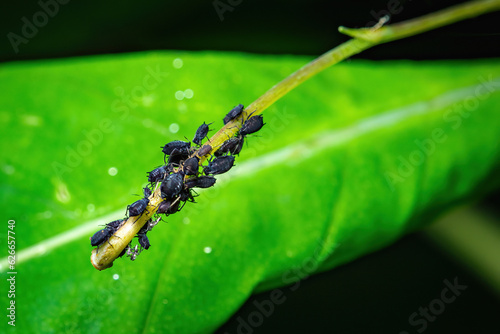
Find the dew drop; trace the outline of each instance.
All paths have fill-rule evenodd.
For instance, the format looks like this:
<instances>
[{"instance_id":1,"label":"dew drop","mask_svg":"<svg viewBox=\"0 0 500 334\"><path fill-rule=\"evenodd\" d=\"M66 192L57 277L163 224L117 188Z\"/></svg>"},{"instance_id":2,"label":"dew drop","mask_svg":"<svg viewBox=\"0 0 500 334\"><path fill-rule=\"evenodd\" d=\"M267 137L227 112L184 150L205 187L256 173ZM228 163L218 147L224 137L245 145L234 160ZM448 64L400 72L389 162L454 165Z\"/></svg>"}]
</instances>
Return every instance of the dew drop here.
<instances>
[{"instance_id":1,"label":"dew drop","mask_svg":"<svg viewBox=\"0 0 500 334\"><path fill-rule=\"evenodd\" d=\"M114 176L117 175L118 171L119 170L115 167L111 167L108 169L108 173L110 176Z\"/></svg>"},{"instance_id":2,"label":"dew drop","mask_svg":"<svg viewBox=\"0 0 500 334\"><path fill-rule=\"evenodd\" d=\"M178 58L177 58L173 60L173 66L175 69L179 69L182 68L183 64L183 63L182 59Z\"/></svg>"},{"instance_id":3,"label":"dew drop","mask_svg":"<svg viewBox=\"0 0 500 334\"><path fill-rule=\"evenodd\" d=\"M190 224L190 218L188 217L184 217L183 219L183 223L186 225Z\"/></svg>"},{"instance_id":4,"label":"dew drop","mask_svg":"<svg viewBox=\"0 0 500 334\"><path fill-rule=\"evenodd\" d=\"M210 247L205 247L203 251L207 254L210 254L212 252L212 248Z\"/></svg>"},{"instance_id":5,"label":"dew drop","mask_svg":"<svg viewBox=\"0 0 500 334\"><path fill-rule=\"evenodd\" d=\"M95 205L92 203L91 203L87 205L87 210L90 212L94 212L95 210Z\"/></svg>"},{"instance_id":6,"label":"dew drop","mask_svg":"<svg viewBox=\"0 0 500 334\"><path fill-rule=\"evenodd\" d=\"M169 127L169 131L174 134L178 132L179 130L179 125L176 123L171 123Z\"/></svg>"},{"instance_id":7,"label":"dew drop","mask_svg":"<svg viewBox=\"0 0 500 334\"><path fill-rule=\"evenodd\" d=\"M178 100L183 100L185 96L184 92L182 91L176 91L175 94L175 98Z\"/></svg>"},{"instance_id":8,"label":"dew drop","mask_svg":"<svg viewBox=\"0 0 500 334\"><path fill-rule=\"evenodd\" d=\"M191 99L192 98L194 94L193 90L189 89L186 89L183 94L184 94L184 97L188 99Z\"/></svg>"},{"instance_id":9,"label":"dew drop","mask_svg":"<svg viewBox=\"0 0 500 334\"><path fill-rule=\"evenodd\" d=\"M113 277L114 280L118 280L119 279L119 275L118 274L114 274Z\"/></svg>"}]
</instances>

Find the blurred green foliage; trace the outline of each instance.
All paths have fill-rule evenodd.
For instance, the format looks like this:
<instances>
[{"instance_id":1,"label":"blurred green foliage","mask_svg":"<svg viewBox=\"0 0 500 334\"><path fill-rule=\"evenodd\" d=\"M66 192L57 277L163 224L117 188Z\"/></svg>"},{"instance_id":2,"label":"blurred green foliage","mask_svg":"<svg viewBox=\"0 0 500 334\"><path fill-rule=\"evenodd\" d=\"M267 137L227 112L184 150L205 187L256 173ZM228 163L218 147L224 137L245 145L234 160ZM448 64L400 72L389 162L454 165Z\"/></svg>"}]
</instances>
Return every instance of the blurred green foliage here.
<instances>
[{"instance_id":1,"label":"blurred green foliage","mask_svg":"<svg viewBox=\"0 0 500 334\"><path fill-rule=\"evenodd\" d=\"M89 264L90 249L88 234L18 265L18 315L17 329L27 333L71 333L130 332L211 332L229 318L253 291L260 291L292 282L319 270L331 268L389 244L407 232L421 226L454 203L480 195L499 186L499 83L500 67L497 60L420 63L404 62L355 62L336 66L303 84L263 113L267 124L257 137L250 138L232 170L211 189L202 192L197 201L155 228L149 235L152 247L133 262L119 259L112 268L99 273ZM93 219L115 212L118 218L146 182L145 173L163 162L160 146L173 139L191 138L200 123L214 121L214 128L220 127L225 113L237 103L249 104L279 80L311 59L306 57L280 56L256 56L226 53L160 52L5 64L0 67L0 119L3 129L1 145L2 177L0 193L5 218L16 220L17 251L45 242L50 238Z\"/></svg>"}]
</instances>

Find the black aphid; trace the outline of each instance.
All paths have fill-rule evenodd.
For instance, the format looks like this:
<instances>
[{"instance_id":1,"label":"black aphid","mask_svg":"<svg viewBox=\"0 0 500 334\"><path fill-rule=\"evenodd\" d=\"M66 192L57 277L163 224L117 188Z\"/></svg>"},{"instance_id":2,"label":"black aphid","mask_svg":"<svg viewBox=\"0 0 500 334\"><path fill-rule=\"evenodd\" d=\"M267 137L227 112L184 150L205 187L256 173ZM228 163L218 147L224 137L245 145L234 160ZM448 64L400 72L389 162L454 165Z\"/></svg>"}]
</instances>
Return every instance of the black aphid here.
<instances>
[{"instance_id":1,"label":"black aphid","mask_svg":"<svg viewBox=\"0 0 500 334\"><path fill-rule=\"evenodd\" d=\"M195 178L191 178L186 181L185 184L187 188L191 188L195 187L200 188L208 188L214 185L216 181L216 179L212 176L202 176Z\"/></svg>"},{"instance_id":2,"label":"black aphid","mask_svg":"<svg viewBox=\"0 0 500 334\"><path fill-rule=\"evenodd\" d=\"M158 214L163 214L168 213L170 207L172 202L170 201L164 201L159 204L157 211Z\"/></svg>"},{"instance_id":3,"label":"black aphid","mask_svg":"<svg viewBox=\"0 0 500 334\"><path fill-rule=\"evenodd\" d=\"M180 151L174 150L172 154L168 156L168 163L169 165L178 166L180 165L181 161L187 160L190 154L190 151Z\"/></svg>"},{"instance_id":4,"label":"black aphid","mask_svg":"<svg viewBox=\"0 0 500 334\"><path fill-rule=\"evenodd\" d=\"M149 221L145 223L145 224L139 231L137 234L138 239L139 243L143 249L147 249L150 247L150 243L148 238L146 234L150 230Z\"/></svg>"},{"instance_id":5,"label":"black aphid","mask_svg":"<svg viewBox=\"0 0 500 334\"><path fill-rule=\"evenodd\" d=\"M193 141L193 143L198 144L196 145L201 145L201 142L206 136L208 139L207 135L210 129L209 130L209 125L213 123L206 124L204 123L201 125L200 125L195 134Z\"/></svg>"},{"instance_id":6,"label":"black aphid","mask_svg":"<svg viewBox=\"0 0 500 334\"><path fill-rule=\"evenodd\" d=\"M107 226L103 229L98 231L90 238L91 244L91 246L97 246L103 243L109 239L114 233L115 231L114 229Z\"/></svg>"},{"instance_id":7,"label":"black aphid","mask_svg":"<svg viewBox=\"0 0 500 334\"><path fill-rule=\"evenodd\" d=\"M184 173L187 175L194 175L198 174L199 168L199 158L195 157L191 157L184 161L183 168Z\"/></svg>"},{"instance_id":8,"label":"black aphid","mask_svg":"<svg viewBox=\"0 0 500 334\"><path fill-rule=\"evenodd\" d=\"M206 144L200 148L197 153L197 154L200 158L206 155L212 150L212 146L207 144Z\"/></svg>"},{"instance_id":9,"label":"black aphid","mask_svg":"<svg viewBox=\"0 0 500 334\"><path fill-rule=\"evenodd\" d=\"M155 169L150 172L148 172L148 182L152 183L162 181L164 178L167 171L167 166L163 165Z\"/></svg>"},{"instance_id":10,"label":"black aphid","mask_svg":"<svg viewBox=\"0 0 500 334\"><path fill-rule=\"evenodd\" d=\"M232 120L238 117L242 112L244 108L245 107L241 104L239 104L239 105L233 108L223 119L224 125L228 123Z\"/></svg>"},{"instance_id":11,"label":"black aphid","mask_svg":"<svg viewBox=\"0 0 500 334\"><path fill-rule=\"evenodd\" d=\"M127 209L129 213L129 216L137 216L142 214L146 208L149 203L149 198L147 197L150 197L152 192L148 187L144 188L144 198L137 201L128 206Z\"/></svg>"},{"instance_id":12,"label":"black aphid","mask_svg":"<svg viewBox=\"0 0 500 334\"><path fill-rule=\"evenodd\" d=\"M239 132L241 136L245 136L254 133L258 131L262 128L265 123L263 121L263 116L261 115L257 115L251 117L245 121Z\"/></svg>"},{"instance_id":13,"label":"black aphid","mask_svg":"<svg viewBox=\"0 0 500 334\"><path fill-rule=\"evenodd\" d=\"M176 173L168 175L162 182L160 188L161 192L161 197L167 199L171 199L176 196L181 192L183 184L183 175L180 173Z\"/></svg>"},{"instance_id":14,"label":"black aphid","mask_svg":"<svg viewBox=\"0 0 500 334\"><path fill-rule=\"evenodd\" d=\"M168 143L162 148L162 152L167 155L170 155L174 153L179 153L179 154L184 152L188 154L189 154L189 150L190 148L191 142L186 142L177 140Z\"/></svg>"},{"instance_id":15,"label":"black aphid","mask_svg":"<svg viewBox=\"0 0 500 334\"><path fill-rule=\"evenodd\" d=\"M239 137L234 137L227 140L223 143L215 153L214 156L219 157L225 154L229 153L233 155L239 154L240 153L243 146L244 138L243 136L237 136Z\"/></svg>"},{"instance_id":16,"label":"black aphid","mask_svg":"<svg viewBox=\"0 0 500 334\"><path fill-rule=\"evenodd\" d=\"M195 202L194 197L191 192L191 189L187 188L185 188L181 191L180 196L180 201L186 201Z\"/></svg>"},{"instance_id":17,"label":"black aphid","mask_svg":"<svg viewBox=\"0 0 500 334\"><path fill-rule=\"evenodd\" d=\"M204 167L204 172L206 175L211 174L215 174L213 175L225 173L230 170L234 164L235 157L231 155L227 155L229 156L224 156L217 158L214 160L210 162L208 166Z\"/></svg>"}]
</instances>

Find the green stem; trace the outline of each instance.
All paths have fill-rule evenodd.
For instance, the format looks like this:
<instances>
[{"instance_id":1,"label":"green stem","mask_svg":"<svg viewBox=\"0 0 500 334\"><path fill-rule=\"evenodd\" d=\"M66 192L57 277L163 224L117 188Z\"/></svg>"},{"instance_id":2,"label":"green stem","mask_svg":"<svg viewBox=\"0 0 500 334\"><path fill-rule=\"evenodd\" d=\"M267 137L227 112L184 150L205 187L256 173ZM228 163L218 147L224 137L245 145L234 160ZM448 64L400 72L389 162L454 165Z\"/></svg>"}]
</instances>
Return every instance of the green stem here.
<instances>
[{"instance_id":1,"label":"green stem","mask_svg":"<svg viewBox=\"0 0 500 334\"><path fill-rule=\"evenodd\" d=\"M371 28L351 29L339 26L339 31L354 38L329 51L301 68L274 86L246 108L244 114L227 124L210 139L209 143L212 147L212 154L225 141L236 134L249 114L257 115L261 113L271 105L290 91L311 77L333 65L356 54L376 45L404 38L415 35L469 18L500 9L500 0L479 0L462 4L404 22L375 29ZM132 239L139 230L152 216L156 211L159 204L162 200L158 185L150 198L150 202L145 213L140 217L130 217L124 225L101 247L92 251L91 261L96 269L101 270L108 268ZM206 160L207 155L200 159L200 165Z\"/></svg>"}]
</instances>

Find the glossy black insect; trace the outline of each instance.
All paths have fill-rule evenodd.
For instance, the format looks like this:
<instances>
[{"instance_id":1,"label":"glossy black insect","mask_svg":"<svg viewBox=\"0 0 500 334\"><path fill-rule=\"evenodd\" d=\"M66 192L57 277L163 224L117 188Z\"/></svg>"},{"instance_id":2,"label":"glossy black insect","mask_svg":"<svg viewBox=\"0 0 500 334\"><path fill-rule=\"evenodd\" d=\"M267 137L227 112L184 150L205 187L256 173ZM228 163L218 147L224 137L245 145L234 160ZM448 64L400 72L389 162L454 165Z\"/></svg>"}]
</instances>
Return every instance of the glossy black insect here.
<instances>
[{"instance_id":1,"label":"glossy black insect","mask_svg":"<svg viewBox=\"0 0 500 334\"><path fill-rule=\"evenodd\" d=\"M239 104L239 105L233 108L223 119L224 125L228 123L232 120L238 117L242 112L244 108L245 107L241 104Z\"/></svg>"},{"instance_id":2,"label":"glossy black insect","mask_svg":"<svg viewBox=\"0 0 500 334\"><path fill-rule=\"evenodd\" d=\"M150 243L148 238L146 234L150 230L149 227L149 220L139 231L137 234L138 240L140 245L143 249L147 249L150 247Z\"/></svg>"},{"instance_id":3,"label":"glossy black insect","mask_svg":"<svg viewBox=\"0 0 500 334\"><path fill-rule=\"evenodd\" d=\"M130 217L131 216L137 216L142 214L146 208L149 203L149 198L147 197L150 197L152 192L148 187L144 188L144 198L137 201L128 206L127 209Z\"/></svg>"},{"instance_id":4,"label":"glossy black insect","mask_svg":"<svg viewBox=\"0 0 500 334\"><path fill-rule=\"evenodd\" d=\"M227 155L229 156L224 156L217 158L214 160L210 162L208 166L204 167L204 172L207 176L209 174L213 174L215 175L224 173L228 171L233 167L234 163L235 157L231 155Z\"/></svg>"},{"instance_id":5,"label":"glossy black insect","mask_svg":"<svg viewBox=\"0 0 500 334\"><path fill-rule=\"evenodd\" d=\"M159 204L157 211L158 214L163 214L168 213L170 207L172 202L170 201L164 201Z\"/></svg>"},{"instance_id":6,"label":"glossy black insect","mask_svg":"<svg viewBox=\"0 0 500 334\"><path fill-rule=\"evenodd\" d=\"M258 131L262 128L265 123L263 121L263 116L261 115L255 115L257 116L253 116L246 120L240 130L240 136L245 136L254 133Z\"/></svg>"},{"instance_id":7,"label":"glossy black insect","mask_svg":"<svg viewBox=\"0 0 500 334\"><path fill-rule=\"evenodd\" d=\"M197 153L198 156L201 157L205 156L206 155L212 150L212 146L207 144L206 144L200 148Z\"/></svg>"},{"instance_id":8,"label":"glossy black insect","mask_svg":"<svg viewBox=\"0 0 500 334\"><path fill-rule=\"evenodd\" d=\"M148 172L148 182L152 183L162 181L164 178L167 171L167 166L163 165L155 169L150 172Z\"/></svg>"},{"instance_id":9,"label":"glossy black insect","mask_svg":"<svg viewBox=\"0 0 500 334\"><path fill-rule=\"evenodd\" d=\"M107 226L103 229L98 231L90 238L91 244L92 247L97 246L103 243L109 239L114 233L115 231L114 229Z\"/></svg>"},{"instance_id":10,"label":"glossy black insect","mask_svg":"<svg viewBox=\"0 0 500 334\"><path fill-rule=\"evenodd\" d=\"M186 188L191 188L195 187L200 188L208 188L214 185L216 181L216 179L212 176L202 176L195 178L191 178L189 179L185 182Z\"/></svg>"},{"instance_id":11,"label":"glossy black insect","mask_svg":"<svg viewBox=\"0 0 500 334\"><path fill-rule=\"evenodd\" d=\"M171 199L176 196L181 192L183 184L183 177L182 173L176 173L168 175L162 182L160 188L161 192L161 197L167 199Z\"/></svg>"},{"instance_id":12,"label":"glossy black insect","mask_svg":"<svg viewBox=\"0 0 500 334\"><path fill-rule=\"evenodd\" d=\"M188 154L189 154L189 150L190 148L191 142L186 142L177 140L168 143L162 148L162 152L167 155L170 155L176 152L180 153L184 152Z\"/></svg>"},{"instance_id":13,"label":"glossy black insect","mask_svg":"<svg viewBox=\"0 0 500 334\"><path fill-rule=\"evenodd\" d=\"M115 233L125 220L123 219L119 219L106 224L105 228L99 231L98 231L90 238L92 247L93 246L97 246L105 242L106 241Z\"/></svg>"},{"instance_id":14,"label":"glossy black insect","mask_svg":"<svg viewBox=\"0 0 500 334\"><path fill-rule=\"evenodd\" d=\"M211 123L207 124L203 123L204 124L200 125L196 132L194 137L193 142L194 143L198 145L201 145L201 142L206 136L208 139L207 135L210 129L209 130L209 125L213 124Z\"/></svg>"},{"instance_id":15,"label":"glossy black insect","mask_svg":"<svg viewBox=\"0 0 500 334\"><path fill-rule=\"evenodd\" d=\"M187 175L194 175L198 174L199 168L199 158L195 157L191 157L184 161L183 168L184 173Z\"/></svg>"},{"instance_id":16,"label":"glossy black insect","mask_svg":"<svg viewBox=\"0 0 500 334\"><path fill-rule=\"evenodd\" d=\"M179 166L181 162L189 158L190 152L191 151L174 151L168 158L168 165L174 166Z\"/></svg>"},{"instance_id":17,"label":"glossy black insect","mask_svg":"<svg viewBox=\"0 0 500 334\"><path fill-rule=\"evenodd\" d=\"M237 136L239 137L234 137L229 139L225 141L215 153L214 156L219 157L225 154L229 153L233 155L239 154L240 153L243 146L244 141L244 137L242 136Z\"/></svg>"},{"instance_id":18,"label":"glossy black insect","mask_svg":"<svg viewBox=\"0 0 500 334\"><path fill-rule=\"evenodd\" d=\"M179 198L180 196L180 201L186 202L185 201L195 202L193 194L191 193L191 189L187 188L184 188L181 192Z\"/></svg>"}]
</instances>

